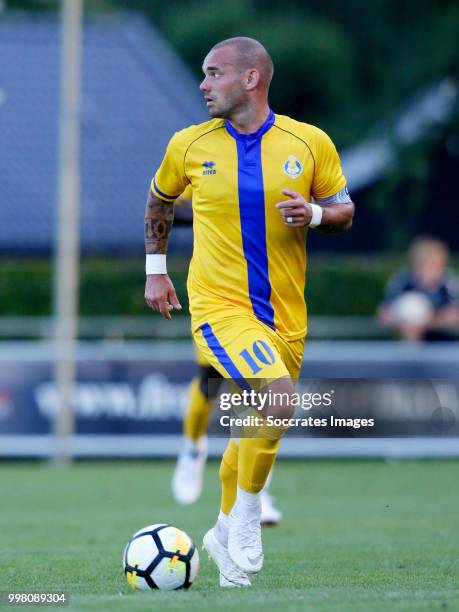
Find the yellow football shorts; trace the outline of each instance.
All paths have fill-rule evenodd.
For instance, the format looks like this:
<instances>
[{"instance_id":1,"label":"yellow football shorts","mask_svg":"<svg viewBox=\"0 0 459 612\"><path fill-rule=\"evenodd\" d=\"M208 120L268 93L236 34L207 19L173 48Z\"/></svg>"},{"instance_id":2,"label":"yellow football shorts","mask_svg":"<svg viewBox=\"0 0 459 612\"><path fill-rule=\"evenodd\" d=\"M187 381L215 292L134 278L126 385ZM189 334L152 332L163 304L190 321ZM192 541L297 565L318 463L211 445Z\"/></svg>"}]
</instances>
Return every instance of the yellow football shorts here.
<instances>
[{"instance_id":1,"label":"yellow football shorts","mask_svg":"<svg viewBox=\"0 0 459 612\"><path fill-rule=\"evenodd\" d=\"M218 313L213 312L208 321L195 330L193 335L197 350L198 363L202 365L211 364L224 378L243 379L263 379L274 380L282 377L289 376L294 380L298 379L302 362L305 338L288 342L279 336L275 331L256 319L246 315L218 318Z\"/></svg>"}]
</instances>

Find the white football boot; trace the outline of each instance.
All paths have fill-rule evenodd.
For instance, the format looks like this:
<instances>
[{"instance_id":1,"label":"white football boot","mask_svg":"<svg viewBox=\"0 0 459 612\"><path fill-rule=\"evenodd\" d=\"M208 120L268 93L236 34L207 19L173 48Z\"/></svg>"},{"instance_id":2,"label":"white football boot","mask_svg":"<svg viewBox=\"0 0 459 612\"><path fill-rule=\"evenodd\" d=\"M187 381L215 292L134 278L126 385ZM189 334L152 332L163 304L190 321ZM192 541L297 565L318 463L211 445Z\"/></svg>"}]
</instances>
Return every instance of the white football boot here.
<instances>
[{"instance_id":1,"label":"white football boot","mask_svg":"<svg viewBox=\"0 0 459 612\"><path fill-rule=\"evenodd\" d=\"M266 487L261 491L260 499L261 497L261 514L260 521L262 526L274 526L278 524L282 519L282 513L279 509L275 507L274 503L274 499L269 493Z\"/></svg>"},{"instance_id":2,"label":"white football boot","mask_svg":"<svg viewBox=\"0 0 459 612\"><path fill-rule=\"evenodd\" d=\"M185 438L182 450L178 458L172 481L172 491L176 502L182 505L189 505L195 503L201 494L203 486L203 478L207 454L207 437L203 436L199 440L194 442Z\"/></svg>"},{"instance_id":3,"label":"white football boot","mask_svg":"<svg viewBox=\"0 0 459 612\"><path fill-rule=\"evenodd\" d=\"M237 499L229 516L228 543L228 551L231 558L236 565L243 571L247 573L254 573L258 572L262 569L263 561L263 556L260 519L261 515L261 495L258 493L249 493L243 490L238 487Z\"/></svg>"},{"instance_id":4,"label":"white football boot","mask_svg":"<svg viewBox=\"0 0 459 612\"><path fill-rule=\"evenodd\" d=\"M228 519L221 511L216 525L207 532L203 539L203 546L207 551L210 558L214 561L218 568L220 573L219 579L221 587L228 588L232 588L252 586L248 575L237 567L230 558L226 544L228 531L227 523ZM222 515L224 520L222 522Z\"/></svg>"}]
</instances>

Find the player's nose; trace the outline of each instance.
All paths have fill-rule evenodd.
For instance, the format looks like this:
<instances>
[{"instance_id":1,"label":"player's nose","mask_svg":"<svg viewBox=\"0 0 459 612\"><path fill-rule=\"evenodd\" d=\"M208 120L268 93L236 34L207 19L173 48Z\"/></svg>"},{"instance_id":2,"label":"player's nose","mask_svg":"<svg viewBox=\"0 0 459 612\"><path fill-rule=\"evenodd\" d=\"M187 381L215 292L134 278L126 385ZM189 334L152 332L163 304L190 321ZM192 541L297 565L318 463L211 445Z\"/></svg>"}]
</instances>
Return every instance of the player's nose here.
<instances>
[{"instance_id":1,"label":"player's nose","mask_svg":"<svg viewBox=\"0 0 459 612\"><path fill-rule=\"evenodd\" d=\"M202 81L199 87L202 92L204 92L208 91L207 75Z\"/></svg>"}]
</instances>

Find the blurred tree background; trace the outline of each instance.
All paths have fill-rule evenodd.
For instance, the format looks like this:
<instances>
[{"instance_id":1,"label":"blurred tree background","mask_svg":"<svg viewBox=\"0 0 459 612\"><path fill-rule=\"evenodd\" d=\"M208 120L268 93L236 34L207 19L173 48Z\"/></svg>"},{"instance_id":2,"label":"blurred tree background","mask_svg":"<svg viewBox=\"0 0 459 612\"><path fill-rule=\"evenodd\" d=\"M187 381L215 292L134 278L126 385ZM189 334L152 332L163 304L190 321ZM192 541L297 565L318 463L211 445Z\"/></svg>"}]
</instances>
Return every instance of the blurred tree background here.
<instances>
[{"instance_id":1,"label":"blurred tree background","mask_svg":"<svg viewBox=\"0 0 459 612\"><path fill-rule=\"evenodd\" d=\"M353 145L369 134L390 124L397 109L421 89L442 77L459 77L459 1L453 0L378 0L368 3L364 0L286 0L276 3L265 0L131 0L85 0L86 13L108 13L121 10L143 12L200 79L202 60L213 44L227 37L245 35L257 38L269 49L275 64L275 73L271 93L271 105L275 111L318 125L330 134L340 150ZM352 240L341 241L336 247L341 250L401 250L416 233L432 232L446 239L454 248L459 248L459 237L449 224L433 227L431 221L441 205L446 217L456 211L456 186L444 191L439 204L437 185L445 183L445 167L459 169L459 127L457 113L449 122L403 149L395 147L395 159L390 172L357 198L364 213L357 217ZM58 0L7 0L7 7L31 10L57 10ZM378 226L378 236L368 239L367 225ZM322 240L317 247L335 250L334 240L325 244Z\"/></svg>"},{"instance_id":2,"label":"blurred tree background","mask_svg":"<svg viewBox=\"0 0 459 612\"><path fill-rule=\"evenodd\" d=\"M276 3L266 0L170 0L86 0L85 7L88 12L109 12L118 9L143 12L174 47L199 78L203 59L213 44L227 37L242 35L258 38L269 50L275 62L275 74L271 91L271 103L277 112L291 115L301 120L321 125L332 134L339 148L352 144L408 97L433 79L459 73L459 1L451 0L374 0L370 4L363 0L308 0L286 0ZM7 0L7 7L37 10L56 10L57 0Z\"/></svg>"},{"instance_id":3,"label":"blurred tree background","mask_svg":"<svg viewBox=\"0 0 459 612\"><path fill-rule=\"evenodd\" d=\"M287 0L275 3L264 0L227 0L222 2L178 0L171 2L114 0L113 4L128 9L134 5L144 12L174 46L200 79L202 60L213 44L227 37L245 35L257 38L268 48L274 60L275 70L270 99L275 111L320 126L331 135L340 150L351 146L376 129L384 130L385 124L390 123L395 111L420 89L439 78L459 75L459 2L455 0L374 0L370 3L360 0L308 0ZM389 173L356 199L366 213L357 215L352 238L327 241L312 239L311 246L320 250L400 250L419 232L435 232L459 247L459 242L447 228L432 228L434 183L445 180L438 175L435 162L447 144L459 143L458 124L454 122L403 149L395 149L395 162ZM445 210L455 214L455 203L450 201L455 189L446 195ZM378 227L378 236L369 238L368 226ZM459 170L457 150L454 157Z\"/></svg>"},{"instance_id":4,"label":"blurred tree background","mask_svg":"<svg viewBox=\"0 0 459 612\"><path fill-rule=\"evenodd\" d=\"M301 120L321 125L332 134L339 148L352 144L376 123L378 117L383 117L427 82L437 77L459 72L459 3L455 0L374 0L370 4L362 0L308 0L287 0L276 3L265 0L229 0L217 2L213 0L175 0L165 3L158 0L113 0L113 5L144 11L200 78L203 59L211 46L220 40L231 36L244 35L258 38L269 50L275 62L275 73L271 93L271 103L277 112L291 115Z\"/></svg>"},{"instance_id":5,"label":"blurred tree background","mask_svg":"<svg viewBox=\"0 0 459 612\"><path fill-rule=\"evenodd\" d=\"M85 0L86 19L94 15L136 11L145 15L177 51L199 80L202 76L201 64L209 49L218 41L236 35L252 36L264 43L273 57L275 68L270 100L275 111L319 126L329 133L341 151L376 133L389 133L395 117L408 100L431 84L449 76L457 86L459 75L459 4L458 0L348 0L286 0L276 3L263 0ZM408 242L421 232L444 238L455 251L459 251L459 237L454 220L457 213L457 188L455 179L459 172L459 112L457 106L449 119L430 129L419 138L403 146L394 141L394 158L389 171L371 186L352 194L358 206L354 228L349 234L323 239L311 232L309 251L311 255L308 295L311 312L331 315L372 314L380 298L385 281L403 261ZM139 259L128 262L85 260L82 272L82 312L97 314L115 313L138 314L147 311L143 301L143 264ZM20 302L25 314L43 314L50 310L48 286L52 279L48 264L36 263L35 285L42 288L32 300L21 294L11 298L14 303L5 305L1 313L16 312ZM120 284L120 273L125 274L123 283L135 283L129 294L137 296L132 302L95 304L93 288L103 282ZM59 0L5 0L6 9L56 12ZM18 262L3 270L2 283L10 288L19 287L24 264ZM181 299L185 300L185 265L181 260L174 265ZM314 255L325 250L336 253L331 259ZM348 253L371 252L373 257L358 258ZM116 290L102 293L116 295Z\"/></svg>"}]
</instances>

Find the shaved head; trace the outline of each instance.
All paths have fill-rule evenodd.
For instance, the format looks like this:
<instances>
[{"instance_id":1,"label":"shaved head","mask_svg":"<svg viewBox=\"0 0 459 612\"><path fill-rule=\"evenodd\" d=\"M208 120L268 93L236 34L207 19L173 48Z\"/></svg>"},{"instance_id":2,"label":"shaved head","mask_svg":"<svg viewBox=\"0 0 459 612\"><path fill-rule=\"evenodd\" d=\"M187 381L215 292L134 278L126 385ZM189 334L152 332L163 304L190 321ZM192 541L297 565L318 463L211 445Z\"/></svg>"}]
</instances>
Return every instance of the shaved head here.
<instances>
[{"instance_id":1,"label":"shaved head","mask_svg":"<svg viewBox=\"0 0 459 612\"><path fill-rule=\"evenodd\" d=\"M209 114L213 117L229 119L237 125L240 131L253 127L255 132L269 113L268 95L269 87L273 74L273 63L268 53L261 43L254 39L243 37L235 37L220 42L213 47L204 59L202 69L205 77L199 86L204 96Z\"/></svg>"},{"instance_id":2,"label":"shaved head","mask_svg":"<svg viewBox=\"0 0 459 612\"><path fill-rule=\"evenodd\" d=\"M274 70L272 59L263 45L255 39L247 37L234 37L222 41L216 44L211 50L212 51L226 47L231 47L235 50L237 67L241 70L245 70L250 68L254 68L259 72L261 85L268 91Z\"/></svg>"}]
</instances>

